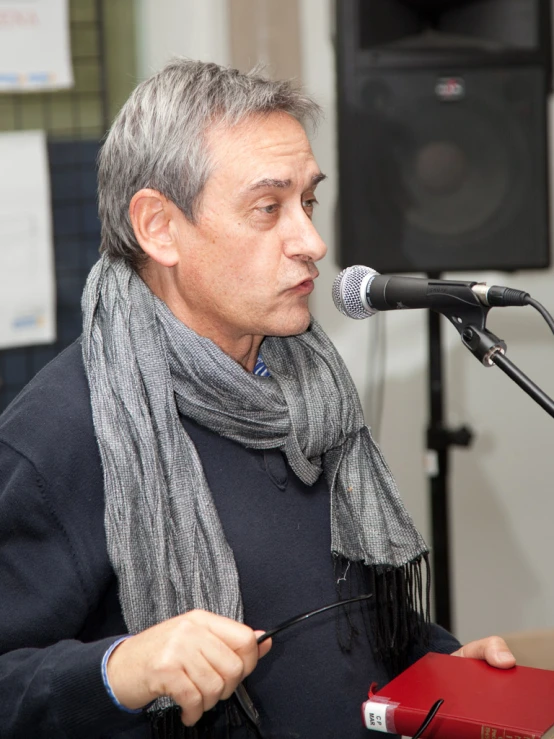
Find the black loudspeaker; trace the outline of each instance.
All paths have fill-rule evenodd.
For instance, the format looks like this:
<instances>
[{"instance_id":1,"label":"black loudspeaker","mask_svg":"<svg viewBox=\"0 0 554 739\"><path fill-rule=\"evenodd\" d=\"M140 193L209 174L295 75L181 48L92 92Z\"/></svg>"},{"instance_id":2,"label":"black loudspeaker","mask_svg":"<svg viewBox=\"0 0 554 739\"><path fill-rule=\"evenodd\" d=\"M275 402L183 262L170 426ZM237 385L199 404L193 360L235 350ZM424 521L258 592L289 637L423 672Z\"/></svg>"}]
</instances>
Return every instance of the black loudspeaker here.
<instances>
[{"instance_id":1,"label":"black loudspeaker","mask_svg":"<svg viewBox=\"0 0 554 739\"><path fill-rule=\"evenodd\" d=\"M381 272L438 272L459 270L544 268L549 266L547 106L551 74L551 42L550 0L336 0L336 40L338 103L339 183L339 251L341 265L366 264Z\"/></svg>"}]
</instances>

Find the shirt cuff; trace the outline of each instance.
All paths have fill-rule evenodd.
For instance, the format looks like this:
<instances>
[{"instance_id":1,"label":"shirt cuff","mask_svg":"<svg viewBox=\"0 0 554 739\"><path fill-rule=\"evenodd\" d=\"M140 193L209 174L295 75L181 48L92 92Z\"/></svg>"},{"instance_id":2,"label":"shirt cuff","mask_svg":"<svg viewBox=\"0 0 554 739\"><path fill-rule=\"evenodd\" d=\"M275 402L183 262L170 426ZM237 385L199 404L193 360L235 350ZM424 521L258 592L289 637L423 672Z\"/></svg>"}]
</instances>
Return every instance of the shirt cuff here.
<instances>
[{"instance_id":1,"label":"shirt cuff","mask_svg":"<svg viewBox=\"0 0 554 739\"><path fill-rule=\"evenodd\" d=\"M112 702L122 711L132 714L139 714L143 712L143 708L137 709L129 709L122 705L117 699L110 685L107 674L107 664L110 657L115 648L122 642L130 637L132 635L126 635L119 638L108 648L103 657L101 665L102 677L105 688Z\"/></svg>"}]
</instances>

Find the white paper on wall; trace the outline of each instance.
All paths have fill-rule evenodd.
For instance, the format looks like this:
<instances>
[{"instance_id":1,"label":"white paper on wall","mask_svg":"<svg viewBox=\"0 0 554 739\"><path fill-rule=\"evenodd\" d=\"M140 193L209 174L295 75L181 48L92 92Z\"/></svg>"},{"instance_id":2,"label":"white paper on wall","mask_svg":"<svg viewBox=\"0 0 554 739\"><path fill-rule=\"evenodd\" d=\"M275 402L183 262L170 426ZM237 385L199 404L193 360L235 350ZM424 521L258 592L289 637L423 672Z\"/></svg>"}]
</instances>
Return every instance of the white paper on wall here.
<instances>
[{"instance_id":1,"label":"white paper on wall","mask_svg":"<svg viewBox=\"0 0 554 739\"><path fill-rule=\"evenodd\" d=\"M55 285L49 174L45 134L41 131L0 133L0 349L28 345L53 342L55 338Z\"/></svg>"},{"instance_id":2,"label":"white paper on wall","mask_svg":"<svg viewBox=\"0 0 554 739\"><path fill-rule=\"evenodd\" d=\"M68 88L73 85L70 44L68 5L68 0L0 0L0 91L26 91Z\"/></svg>"}]
</instances>

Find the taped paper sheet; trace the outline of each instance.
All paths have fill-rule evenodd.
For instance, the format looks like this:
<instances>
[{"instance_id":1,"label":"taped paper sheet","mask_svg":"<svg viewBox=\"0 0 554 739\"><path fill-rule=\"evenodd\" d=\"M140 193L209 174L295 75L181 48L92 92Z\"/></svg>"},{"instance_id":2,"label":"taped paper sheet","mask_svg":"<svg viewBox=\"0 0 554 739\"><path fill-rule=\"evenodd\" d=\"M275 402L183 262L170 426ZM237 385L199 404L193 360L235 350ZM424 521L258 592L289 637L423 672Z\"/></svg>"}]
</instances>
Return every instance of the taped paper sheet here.
<instances>
[{"instance_id":1,"label":"taped paper sheet","mask_svg":"<svg viewBox=\"0 0 554 739\"><path fill-rule=\"evenodd\" d=\"M49 343L55 341L55 287L49 173L45 134L41 131L0 133L0 349L35 344Z\"/></svg>"},{"instance_id":2,"label":"taped paper sheet","mask_svg":"<svg viewBox=\"0 0 554 739\"><path fill-rule=\"evenodd\" d=\"M71 62L68 8L68 0L0 0L0 91L23 91L60 89L74 86Z\"/></svg>"}]
</instances>

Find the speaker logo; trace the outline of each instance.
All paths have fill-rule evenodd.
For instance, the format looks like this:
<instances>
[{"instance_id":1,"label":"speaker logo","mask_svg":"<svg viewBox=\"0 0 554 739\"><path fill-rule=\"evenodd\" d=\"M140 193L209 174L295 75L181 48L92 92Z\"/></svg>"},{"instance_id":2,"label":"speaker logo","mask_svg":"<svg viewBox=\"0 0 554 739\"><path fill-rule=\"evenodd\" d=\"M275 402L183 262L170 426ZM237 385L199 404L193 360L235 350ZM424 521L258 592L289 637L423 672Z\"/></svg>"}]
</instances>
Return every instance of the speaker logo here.
<instances>
[{"instance_id":1,"label":"speaker logo","mask_svg":"<svg viewBox=\"0 0 554 739\"><path fill-rule=\"evenodd\" d=\"M435 86L435 92L438 98L443 101L456 101L465 97L465 84L463 79L458 77L446 77L444 78L439 78Z\"/></svg>"}]
</instances>

